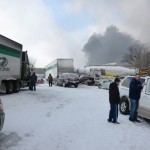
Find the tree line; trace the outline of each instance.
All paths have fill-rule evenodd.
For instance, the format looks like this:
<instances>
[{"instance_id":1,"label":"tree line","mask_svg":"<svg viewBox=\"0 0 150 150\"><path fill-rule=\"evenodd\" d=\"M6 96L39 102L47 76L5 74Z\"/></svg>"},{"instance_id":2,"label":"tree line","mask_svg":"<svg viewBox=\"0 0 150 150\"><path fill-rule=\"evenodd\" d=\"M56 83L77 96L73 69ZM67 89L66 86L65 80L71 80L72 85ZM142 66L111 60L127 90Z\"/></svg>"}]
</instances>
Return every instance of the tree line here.
<instances>
[{"instance_id":1,"label":"tree line","mask_svg":"<svg viewBox=\"0 0 150 150\"><path fill-rule=\"evenodd\" d=\"M138 44L130 46L128 49L127 53L125 53L122 59L122 62L128 66L131 67L139 68L140 71L142 68L146 68L148 69L148 73L150 76L150 49L143 44L138 43Z\"/></svg>"}]
</instances>

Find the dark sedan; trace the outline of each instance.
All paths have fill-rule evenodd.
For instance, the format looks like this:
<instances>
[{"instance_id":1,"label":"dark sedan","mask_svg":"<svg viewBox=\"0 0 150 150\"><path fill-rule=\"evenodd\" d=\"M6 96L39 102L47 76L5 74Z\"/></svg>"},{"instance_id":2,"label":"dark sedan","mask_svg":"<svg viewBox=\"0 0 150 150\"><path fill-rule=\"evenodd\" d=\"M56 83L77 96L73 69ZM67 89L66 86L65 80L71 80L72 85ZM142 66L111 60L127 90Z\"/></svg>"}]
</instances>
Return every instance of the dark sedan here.
<instances>
[{"instance_id":1,"label":"dark sedan","mask_svg":"<svg viewBox=\"0 0 150 150\"><path fill-rule=\"evenodd\" d=\"M79 78L77 74L75 73L63 73L59 75L55 82L56 82L56 85L60 85L64 87L71 86L72 85L77 88L79 83Z\"/></svg>"},{"instance_id":2,"label":"dark sedan","mask_svg":"<svg viewBox=\"0 0 150 150\"><path fill-rule=\"evenodd\" d=\"M1 101L1 98L0 101L0 132L2 130L4 122L5 116L3 109L3 105Z\"/></svg>"},{"instance_id":3,"label":"dark sedan","mask_svg":"<svg viewBox=\"0 0 150 150\"><path fill-rule=\"evenodd\" d=\"M80 83L90 85L94 85L95 82L93 77L92 77L88 75L83 75L79 77L79 81Z\"/></svg>"}]
</instances>

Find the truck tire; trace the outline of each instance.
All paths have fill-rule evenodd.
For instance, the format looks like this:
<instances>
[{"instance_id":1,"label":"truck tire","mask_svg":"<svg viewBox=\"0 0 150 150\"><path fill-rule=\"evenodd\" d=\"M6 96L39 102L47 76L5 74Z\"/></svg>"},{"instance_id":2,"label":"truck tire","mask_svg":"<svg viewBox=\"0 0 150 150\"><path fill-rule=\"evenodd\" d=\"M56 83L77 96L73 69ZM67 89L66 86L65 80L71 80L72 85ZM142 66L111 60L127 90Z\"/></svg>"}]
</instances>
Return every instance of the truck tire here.
<instances>
[{"instance_id":1,"label":"truck tire","mask_svg":"<svg viewBox=\"0 0 150 150\"><path fill-rule=\"evenodd\" d=\"M17 80L16 83L15 81L13 87L14 89L13 88L14 93L18 93L20 90L20 84Z\"/></svg>"},{"instance_id":2,"label":"truck tire","mask_svg":"<svg viewBox=\"0 0 150 150\"><path fill-rule=\"evenodd\" d=\"M75 84L74 87L77 88L78 86L78 84Z\"/></svg>"},{"instance_id":3,"label":"truck tire","mask_svg":"<svg viewBox=\"0 0 150 150\"><path fill-rule=\"evenodd\" d=\"M12 81L8 81L6 84L6 94L11 94L13 91L13 82Z\"/></svg>"},{"instance_id":4,"label":"truck tire","mask_svg":"<svg viewBox=\"0 0 150 150\"><path fill-rule=\"evenodd\" d=\"M128 115L129 113L129 103L127 98L126 97L122 97L120 103L120 113L124 115Z\"/></svg>"}]
</instances>

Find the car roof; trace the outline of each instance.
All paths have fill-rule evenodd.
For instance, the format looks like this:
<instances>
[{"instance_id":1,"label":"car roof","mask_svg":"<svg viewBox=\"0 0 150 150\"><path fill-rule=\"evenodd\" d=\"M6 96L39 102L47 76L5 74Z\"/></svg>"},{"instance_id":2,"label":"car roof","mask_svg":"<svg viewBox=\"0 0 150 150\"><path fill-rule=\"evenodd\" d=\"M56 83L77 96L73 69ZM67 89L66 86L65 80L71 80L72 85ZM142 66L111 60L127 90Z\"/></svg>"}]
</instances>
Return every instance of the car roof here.
<instances>
[{"instance_id":1,"label":"car roof","mask_svg":"<svg viewBox=\"0 0 150 150\"><path fill-rule=\"evenodd\" d=\"M126 76L124 79L128 77L133 77L134 78L136 76ZM144 78L143 76L139 78L146 79L147 76L145 77Z\"/></svg>"}]
</instances>

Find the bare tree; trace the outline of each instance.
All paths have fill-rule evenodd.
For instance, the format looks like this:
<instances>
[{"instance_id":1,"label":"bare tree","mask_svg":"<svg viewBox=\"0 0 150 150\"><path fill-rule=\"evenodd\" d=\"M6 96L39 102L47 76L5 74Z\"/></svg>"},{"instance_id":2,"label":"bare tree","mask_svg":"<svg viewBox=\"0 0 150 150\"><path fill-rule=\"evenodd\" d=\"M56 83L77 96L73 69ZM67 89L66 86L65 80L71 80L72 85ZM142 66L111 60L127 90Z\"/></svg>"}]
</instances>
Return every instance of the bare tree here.
<instances>
[{"instance_id":1,"label":"bare tree","mask_svg":"<svg viewBox=\"0 0 150 150\"><path fill-rule=\"evenodd\" d=\"M150 64L150 52L147 47L146 47L142 44L139 44L129 47L128 51L123 57L122 62L127 64L132 67L135 67L140 69L143 68L148 68L149 70Z\"/></svg>"}]
</instances>

